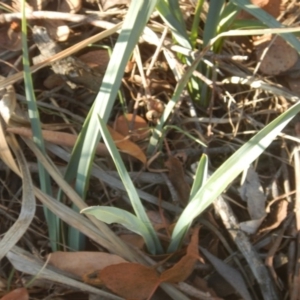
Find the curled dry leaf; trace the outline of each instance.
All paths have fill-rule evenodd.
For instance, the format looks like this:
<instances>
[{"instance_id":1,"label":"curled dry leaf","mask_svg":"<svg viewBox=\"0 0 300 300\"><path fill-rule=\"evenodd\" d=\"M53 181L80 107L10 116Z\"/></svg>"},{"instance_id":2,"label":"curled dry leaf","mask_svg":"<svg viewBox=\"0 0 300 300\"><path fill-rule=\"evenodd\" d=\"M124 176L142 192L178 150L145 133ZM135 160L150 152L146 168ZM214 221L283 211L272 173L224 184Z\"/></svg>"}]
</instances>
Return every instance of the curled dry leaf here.
<instances>
[{"instance_id":1,"label":"curled dry leaf","mask_svg":"<svg viewBox=\"0 0 300 300\"><path fill-rule=\"evenodd\" d=\"M113 129L111 127L107 126L108 130L110 133L112 138L116 144L116 145L121 151L130 155L141 161L144 164L146 164L147 160L146 156L141 148L136 144L132 142L127 138Z\"/></svg>"},{"instance_id":2,"label":"curled dry leaf","mask_svg":"<svg viewBox=\"0 0 300 300\"><path fill-rule=\"evenodd\" d=\"M107 266L127 262L119 256L112 254L101 252L62 252L58 251L50 254L49 263L62 270L71 273L80 277L87 273L92 273L92 272L101 270Z\"/></svg>"},{"instance_id":3,"label":"curled dry leaf","mask_svg":"<svg viewBox=\"0 0 300 300\"><path fill-rule=\"evenodd\" d=\"M147 267L136 263L124 263L116 265L110 266L106 268L99 272L99 276L101 280L105 285L108 288L117 294L127 299L144 300L151 296L151 294L155 291L159 284L159 276L156 271L152 268Z\"/></svg>"},{"instance_id":4,"label":"curled dry leaf","mask_svg":"<svg viewBox=\"0 0 300 300\"><path fill-rule=\"evenodd\" d=\"M116 131L125 136L129 135L131 140L137 142L135 141L139 141L143 140L148 137L150 131L147 122L141 117L137 115L135 116L132 114L127 114L126 117L124 115L120 115L115 121L114 126ZM132 124L132 129L131 127Z\"/></svg>"},{"instance_id":5,"label":"curled dry leaf","mask_svg":"<svg viewBox=\"0 0 300 300\"><path fill-rule=\"evenodd\" d=\"M162 273L160 278L161 282L169 282L174 283L184 281L192 273L195 264L199 258L198 243L199 227L196 227L193 231L192 237L190 242L187 248L187 252L185 256L181 258L182 259L171 268L167 270Z\"/></svg>"},{"instance_id":6,"label":"curled dry leaf","mask_svg":"<svg viewBox=\"0 0 300 300\"><path fill-rule=\"evenodd\" d=\"M277 75L288 70L296 63L298 59L298 55L297 51L288 44L285 40L278 36L273 43L270 43L271 38L269 41L265 41L257 46L256 47L256 54L258 62L261 60L260 69L260 71L267 75ZM265 51L266 47L269 47L266 54L264 55L264 51ZM260 60L263 55L264 57Z\"/></svg>"},{"instance_id":7,"label":"curled dry leaf","mask_svg":"<svg viewBox=\"0 0 300 300\"><path fill-rule=\"evenodd\" d=\"M27 300L29 299L29 295L27 289L25 288L19 288L10 292L1 298L0 300Z\"/></svg>"}]
</instances>

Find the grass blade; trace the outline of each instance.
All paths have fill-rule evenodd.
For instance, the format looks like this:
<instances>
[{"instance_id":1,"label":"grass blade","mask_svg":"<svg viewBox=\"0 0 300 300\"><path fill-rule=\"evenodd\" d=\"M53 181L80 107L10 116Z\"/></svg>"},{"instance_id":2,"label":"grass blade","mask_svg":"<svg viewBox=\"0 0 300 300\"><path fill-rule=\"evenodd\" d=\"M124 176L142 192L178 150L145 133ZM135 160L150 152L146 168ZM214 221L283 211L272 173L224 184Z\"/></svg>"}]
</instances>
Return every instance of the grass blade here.
<instances>
[{"instance_id":1,"label":"grass blade","mask_svg":"<svg viewBox=\"0 0 300 300\"><path fill-rule=\"evenodd\" d=\"M138 234L143 237L147 245L151 245L152 243L151 238L147 229L147 228L143 222L139 220L136 216L124 210L115 207L99 206L92 206L81 210L81 213L88 214L95 216L99 220L108 224L117 223L122 225L129 230Z\"/></svg>"},{"instance_id":2,"label":"grass blade","mask_svg":"<svg viewBox=\"0 0 300 300\"><path fill-rule=\"evenodd\" d=\"M133 208L137 217L145 226L148 232L149 239L145 240L152 243L147 244L148 250L152 253L162 253L163 249L158 238L154 229L146 213L142 203L140 199L129 175L127 171L120 155L111 137L103 120L99 116L99 126L101 134L114 162L120 177L125 187Z\"/></svg>"},{"instance_id":3,"label":"grass blade","mask_svg":"<svg viewBox=\"0 0 300 300\"><path fill-rule=\"evenodd\" d=\"M66 173L66 178L70 180L74 178L74 174L76 174L76 190L82 198L85 198L86 191L89 181L91 166L94 156L96 144L100 139L100 132L95 128L98 128L98 114L107 122L114 104L123 75L125 67L136 44L137 44L139 37L147 22L156 4L156 0L150 1L145 1L133 0L131 3L127 14L123 24L122 29L114 49L105 74L103 80L100 90L84 124L72 154L68 169ZM72 246L75 250L80 248L79 236L72 232L71 236L73 242Z\"/></svg>"},{"instance_id":4,"label":"grass blade","mask_svg":"<svg viewBox=\"0 0 300 300\"><path fill-rule=\"evenodd\" d=\"M23 60L24 75L25 89L26 97L28 105L28 112L31 124L33 135L33 141L42 152L46 154L45 149L40 122L39 114L36 102L30 69L29 57L27 41L27 24L25 16L25 1L22 1L22 38ZM59 241L59 219L50 211L44 207L44 212L48 227L51 246L53 251L57 251L57 244ZM52 189L49 175L48 174L42 165L38 162L40 184L42 191L51 196L52 194Z\"/></svg>"},{"instance_id":5,"label":"grass blade","mask_svg":"<svg viewBox=\"0 0 300 300\"><path fill-rule=\"evenodd\" d=\"M265 11L262 9L254 5L247 0L230 0L230 3L231 2L249 13L255 17L270 28L284 28L284 26L273 17ZM279 35L281 36L290 44L300 53L300 41L293 34L289 33L280 33Z\"/></svg>"},{"instance_id":6,"label":"grass blade","mask_svg":"<svg viewBox=\"0 0 300 300\"><path fill-rule=\"evenodd\" d=\"M191 200L181 215L173 231L171 243L168 249L168 252L174 252L180 246L181 242L193 220L211 204L235 178L259 156L270 144L287 124L300 110L300 102L294 105L284 113L278 117L260 131L243 146L237 151L224 163L218 168L200 189Z\"/></svg>"}]
</instances>

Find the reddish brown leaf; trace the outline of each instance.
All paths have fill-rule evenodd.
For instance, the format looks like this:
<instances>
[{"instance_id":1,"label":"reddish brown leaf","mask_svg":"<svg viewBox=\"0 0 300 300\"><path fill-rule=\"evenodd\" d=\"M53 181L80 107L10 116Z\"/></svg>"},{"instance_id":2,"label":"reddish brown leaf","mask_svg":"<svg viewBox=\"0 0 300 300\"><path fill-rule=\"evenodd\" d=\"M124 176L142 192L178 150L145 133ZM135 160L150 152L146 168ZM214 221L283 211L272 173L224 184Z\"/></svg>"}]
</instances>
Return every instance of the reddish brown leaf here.
<instances>
[{"instance_id":1,"label":"reddish brown leaf","mask_svg":"<svg viewBox=\"0 0 300 300\"><path fill-rule=\"evenodd\" d=\"M81 276L89 272L98 271L110 265L126 262L124 259L116 255L107 253L99 252L63 252L57 251L59 252L51 253L49 263L50 263L60 269L71 273L76 275Z\"/></svg>"},{"instance_id":2,"label":"reddish brown leaf","mask_svg":"<svg viewBox=\"0 0 300 300\"><path fill-rule=\"evenodd\" d=\"M29 296L26 288L19 288L10 292L1 298L0 300L28 300L29 298Z\"/></svg>"},{"instance_id":3,"label":"reddish brown leaf","mask_svg":"<svg viewBox=\"0 0 300 300\"><path fill-rule=\"evenodd\" d=\"M112 128L108 127L112 137L115 142L117 147L123 152L128 154L138 159L144 163L146 163L146 157L144 153L140 147L134 143L126 139L126 138L115 131ZM70 147L73 147L78 137L75 135L63 132L44 130L42 130L43 138L47 141L51 142L58 145L62 145ZM32 132L30 128L24 127L9 127L6 131L30 138L32 138ZM98 143L96 150L96 153L100 155L108 155L108 151L106 147L103 143Z\"/></svg>"},{"instance_id":4,"label":"reddish brown leaf","mask_svg":"<svg viewBox=\"0 0 300 300\"><path fill-rule=\"evenodd\" d=\"M127 299L131 299L140 300L146 299L153 294L159 284L159 277L155 270L151 268L139 264L133 263L120 263L122 264L113 265L105 268L100 272L99 276L101 280L106 286L108 288L117 294Z\"/></svg>"},{"instance_id":5,"label":"reddish brown leaf","mask_svg":"<svg viewBox=\"0 0 300 300\"><path fill-rule=\"evenodd\" d=\"M145 139L149 134L149 128L147 122L141 117L137 115L135 118L133 114L127 114L126 117L124 115L120 115L116 120L114 126L115 124L115 130L121 134L125 136L126 136L130 135L130 139L133 141L139 141ZM130 128L130 127L132 121L132 128Z\"/></svg>"},{"instance_id":6,"label":"reddish brown leaf","mask_svg":"<svg viewBox=\"0 0 300 300\"><path fill-rule=\"evenodd\" d=\"M42 130L43 139L54 144L63 146L72 147L76 144L77 136L75 135L63 132L46 130ZM6 129L9 132L21 135L22 136L33 139L32 138L32 131L30 128L24 127L10 127ZM100 155L109 155L106 146L102 143L98 143L96 150L96 153Z\"/></svg>"},{"instance_id":7,"label":"reddish brown leaf","mask_svg":"<svg viewBox=\"0 0 300 300\"><path fill-rule=\"evenodd\" d=\"M111 136L114 141L116 145L121 151L130 155L138 159L139 160L144 164L148 161L147 160L146 156L141 148L136 144L132 142L128 139L113 129L111 127L107 126L109 133L110 131Z\"/></svg>"},{"instance_id":8,"label":"reddish brown leaf","mask_svg":"<svg viewBox=\"0 0 300 300\"><path fill-rule=\"evenodd\" d=\"M196 227L193 232L191 239L191 241L188 246L186 255L177 263L171 268L167 270L162 273L160 278L161 282L170 282L174 283L183 281L192 273L195 264L198 259L199 255L198 248L198 241L199 227Z\"/></svg>"}]
</instances>

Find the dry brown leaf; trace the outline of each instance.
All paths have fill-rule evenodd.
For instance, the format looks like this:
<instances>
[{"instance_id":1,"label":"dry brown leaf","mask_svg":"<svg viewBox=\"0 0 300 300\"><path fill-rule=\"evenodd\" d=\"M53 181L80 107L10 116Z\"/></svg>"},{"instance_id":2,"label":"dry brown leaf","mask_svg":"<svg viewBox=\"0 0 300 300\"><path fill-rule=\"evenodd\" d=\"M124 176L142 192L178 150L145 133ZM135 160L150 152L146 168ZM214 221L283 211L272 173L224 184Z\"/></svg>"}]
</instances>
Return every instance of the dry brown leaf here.
<instances>
[{"instance_id":1,"label":"dry brown leaf","mask_svg":"<svg viewBox=\"0 0 300 300\"><path fill-rule=\"evenodd\" d=\"M146 163L146 157L144 153L141 148L132 142L126 139L121 135L113 130L112 128L108 127L112 137L115 142L117 147L122 151L138 159L144 163ZM73 147L78 137L75 135L63 132L46 130L42 130L43 138L47 141L55 144L69 147ZM21 135L28 138L32 138L32 132L30 128L24 127L10 127L6 129L9 132ZM108 151L105 145L99 142L96 149L96 153L99 155L108 155Z\"/></svg>"},{"instance_id":2,"label":"dry brown leaf","mask_svg":"<svg viewBox=\"0 0 300 300\"><path fill-rule=\"evenodd\" d=\"M159 277L157 273L154 269L135 263L124 263L120 264L107 267L101 271L100 270L99 276L101 280L105 285L108 288L117 294L127 299L144 300L151 296L159 285Z\"/></svg>"},{"instance_id":3,"label":"dry brown leaf","mask_svg":"<svg viewBox=\"0 0 300 300\"><path fill-rule=\"evenodd\" d=\"M137 115L136 114L135 118L133 114L127 114L126 117L123 115L121 115L115 120L114 127L116 131L125 136L126 136L130 135L130 139L133 141L139 141L143 140L149 136L149 132L150 132L147 122L141 117ZM132 128L129 128L131 124L132 122Z\"/></svg>"},{"instance_id":4,"label":"dry brown leaf","mask_svg":"<svg viewBox=\"0 0 300 300\"><path fill-rule=\"evenodd\" d=\"M198 241L199 227L196 227L193 231L192 237L190 242L187 248L187 252L185 256L184 255L178 263L177 263L171 268L165 271L161 274L160 281L163 282L169 282L174 283L184 281L192 272L194 268L194 266L199 257L198 246Z\"/></svg>"},{"instance_id":5,"label":"dry brown leaf","mask_svg":"<svg viewBox=\"0 0 300 300\"><path fill-rule=\"evenodd\" d=\"M270 41L266 41L260 44L256 47L256 52L257 60L260 61L263 54L267 46L271 45L270 46L265 56L263 58L260 65L260 71L267 75L277 75L288 70L296 63L298 59L298 55L297 51L288 44L285 40L280 37L277 37L274 42L270 45Z\"/></svg>"},{"instance_id":6,"label":"dry brown leaf","mask_svg":"<svg viewBox=\"0 0 300 300\"><path fill-rule=\"evenodd\" d=\"M87 273L92 273L92 272L101 270L106 267L112 265L127 262L119 256L112 254L101 252L62 252L58 251L50 254L49 263L62 270L71 273L80 277Z\"/></svg>"},{"instance_id":7,"label":"dry brown leaf","mask_svg":"<svg viewBox=\"0 0 300 300\"><path fill-rule=\"evenodd\" d=\"M169 171L168 176L174 188L178 194L180 203L184 208L187 204L189 199L190 192L190 188L189 184L185 181L185 176L183 167L181 162L175 157L169 157L169 158L165 163L165 165L168 170Z\"/></svg>"},{"instance_id":8,"label":"dry brown leaf","mask_svg":"<svg viewBox=\"0 0 300 300\"><path fill-rule=\"evenodd\" d=\"M154 269L135 263L122 263L106 267L101 271L99 272L98 277L105 286L117 294L128 299L142 300L147 299L155 292L160 283L165 282L171 282L171 283L183 281L190 275L193 270L195 262L199 259L198 246L198 241L199 227L196 227L193 232L189 246L188 245L186 255L176 264L171 268L164 272L163 272L160 277Z\"/></svg>"},{"instance_id":9,"label":"dry brown leaf","mask_svg":"<svg viewBox=\"0 0 300 300\"><path fill-rule=\"evenodd\" d=\"M10 292L1 298L0 300L27 300L29 299L29 295L27 289L25 288L19 288Z\"/></svg>"},{"instance_id":10,"label":"dry brown leaf","mask_svg":"<svg viewBox=\"0 0 300 300\"><path fill-rule=\"evenodd\" d=\"M130 155L141 161L144 164L146 164L147 160L146 156L141 148L136 144L132 142L109 126L107 126L109 133L110 131L111 136L114 141L116 145L121 151Z\"/></svg>"},{"instance_id":11,"label":"dry brown leaf","mask_svg":"<svg viewBox=\"0 0 300 300\"><path fill-rule=\"evenodd\" d=\"M63 146L72 147L76 144L77 136L75 135L63 132L46 130L42 130L42 133L44 140L50 142L54 144ZM24 127L9 127L5 130L8 132L21 135L21 136L26 137L32 139L32 131L30 128ZM105 145L99 142L96 149L96 153L99 155L108 155L108 151Z\"/></svg>"}]
</instances>

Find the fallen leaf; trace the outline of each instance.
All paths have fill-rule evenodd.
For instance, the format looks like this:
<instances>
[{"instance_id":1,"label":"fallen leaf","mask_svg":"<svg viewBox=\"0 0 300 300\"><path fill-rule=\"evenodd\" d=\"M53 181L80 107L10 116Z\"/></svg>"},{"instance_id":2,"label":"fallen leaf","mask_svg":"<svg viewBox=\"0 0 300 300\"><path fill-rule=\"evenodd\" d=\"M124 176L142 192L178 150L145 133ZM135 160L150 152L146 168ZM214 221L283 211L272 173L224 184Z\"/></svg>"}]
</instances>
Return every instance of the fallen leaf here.
<instances>
[{"instance_id":1,"label":"fallen leaf","mask_svg":"<svg viewBox=\"0 0 300 300\"><path fill-rule=\"evenodd\" d=\"M150 297L156 290L160 283L165 282L171 282L171 283L183 281L193 272L195 262L199 259L198 246L198 241L199 227L196 227L193 232L190 243L187 248L187 252L185 256L171 268L165 271L160 275L152 268L135 263L124 263L108 266L98 273L98 277L103 284L109 289L119 295L128 299L133 299L137 300L150 299Z\"/></svg>"},{"instance_id":2,"label":"fallen leaf","mask_svg":"<svg viewBox=\"0 0 300 300\"><path fill-rule=\"evenodd\" d=\"M27 289L25 288L18 288L10 292L1 298L0 300L27 300L29 299L29 295Z\"/></svg>"},{"instance_id":3,"label":"fallen leaf","mask_svg":"<svg viewBox=\"0 0 300 300\"><path fill-rule=\"evenodd\" d=\"M124 137L110 128L108 128L111 133L112 137L115 142L117 147L123 152L128 154L138 159L144 163L146 163L147 158L141 148L132 142L127 140L124 141ZM46 130L42 130L43 139L54 144L63 146L72 147L76 144L77 136L75 135L63 132ZM9 132L16 134L32 139L32 129L25 127L9 127L6 129L8 133ZM106 156L110 154L109 153L106 147L103 143L97 143L96 154Z\"/></svg>"},{"instance_id":4,"label":"fallen leaf","mask_svg":"<svg viewBox=\"0 0 300 300\"><path fill-rule=\"evenodd\" d=\"M90 273L101 270L106 267L112 265L127 262L119 256L112 254L101 252L63 252L59 251L50 254L49 263L62 270L73 274L82 277L85 273Z\"/></svg>"},{"instance_id":5,"label":"fallen leaf","mask_svg":"<svg viewBox=\"0 0 300 300\"><path fill-rule=\"evenodd\" d=\"M75 135L63 132L46 130L42 130L42 134L45 141L51 142L51 143L62 146L72 147L76 144L77 136ZM21 135L21 136L26 137L32 139L32 131L30 128L24 127L9 127L5 130L8 132ZM98 143L96 150L97 155L102 155L106 156L110 154L109 153L106 147L103 143Z\"/></svg>"},{"instance_id":6,"label":"fallen leaf","mask_svg":"<svg viewBox=\"0 0 300 300\"><path fill-rule=\"evenodd\" d=\"M146 120L141 117L137 115L135 116L132 114L127 114L126 117L123 115L121 115L115 120L114 127L116 131L125 136L129 135L131 140L137 142L135 141L139 141L143 140L149 136L150 130ZM130 128L131 122L132 124L132 128Z\"/></svg>"},{"instance_id":7,"label":"fallen leaf","mask_svg":"<svg viewBox=\"0 0 300 300\"><path fill-rule=\"evenodd\" d=\"M146 164L147 160L146 156L141 148L136 144L132 142L121 134L116 131L109 126L107 126L109 133L110 131L111 136L115 143L117 147L118 148L123 152L128 154L136 158L142 162L144 164Z\"/></svg>"},{"instance_id":8,"label":"fallen leaf","mask_svg":"<svg viewBox=\"0 0 300 300\"><path fill-rule=\"evenodd\" d=\"M157 273L154 269L135 263L122 263L120 264L114 265L107 267L100 271L99 276L101 280L105 285L109 289L119 295L127 299L144 300L151 296L159 285L159 277Z\"/></svg>"},{"instance_id":9,"label":"fallen leaf","mask_svg":"<svg viewBox=\"0 0 300 300\"><path fill-rule=\"evenodd\" d=\"M161 274L160 281L163 282L169 282L174 283L184 281L192 272L194 268L194 266L196 262L199 258L198 245L198 241L199 227L196 227L193 231L192 237L190 242L187 248L187 252L186 255L181 258L179 262L178 262L171 268L165 271Z\"/></svg>"},{"instance_id":10,"label":"fallen leaf","mask_svg":"<svg viewBox=\"0 0 300 300\"><path fill-rule=\"evenodd\" d=\"M165 165L168 170L169 171L168 176L174 188L178 194L181 206L185 207L187 205L189 198L190 192L190 188L189 184L185 181L185 177L184 170L182 164L177 158L173 157L169 157L169 158L165 163Z\"/></svg>"}]
</instances>

